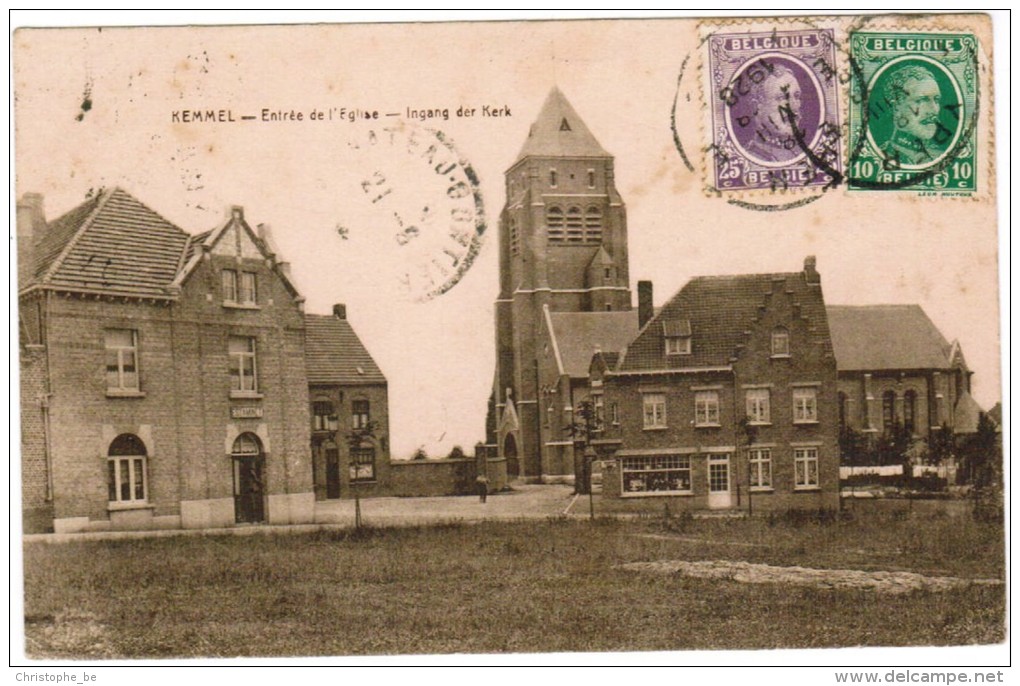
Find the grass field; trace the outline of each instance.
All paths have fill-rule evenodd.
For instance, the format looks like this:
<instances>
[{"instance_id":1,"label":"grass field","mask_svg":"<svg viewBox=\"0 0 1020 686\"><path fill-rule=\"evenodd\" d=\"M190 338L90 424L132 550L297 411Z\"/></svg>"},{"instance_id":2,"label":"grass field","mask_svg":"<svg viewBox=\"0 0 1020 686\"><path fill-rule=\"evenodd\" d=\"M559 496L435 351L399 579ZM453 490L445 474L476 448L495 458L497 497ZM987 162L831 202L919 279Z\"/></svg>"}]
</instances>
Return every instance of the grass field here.
<instances>
[{"instance_id":1,"label":"grass field","mask_svg":"<svg viewBox=\"0 0 1020 686\"><path fill-rule=\"evenodd\" d=\"M25 546L26 653L34 657L290 656L423 653L670 650L996 643L1004 640L1004 586L971 586L949 592L920 591L903 595L643 574L616 568L620 563L661 559L732 560L822 568L903 571L971 578L1004 577L1003 529L999 526L935 517L859 516L853 520L819 523L807 518L700 520L661 517L627 521L561 520L299 534L188 537Z\"/></svg>"}]
</instances>

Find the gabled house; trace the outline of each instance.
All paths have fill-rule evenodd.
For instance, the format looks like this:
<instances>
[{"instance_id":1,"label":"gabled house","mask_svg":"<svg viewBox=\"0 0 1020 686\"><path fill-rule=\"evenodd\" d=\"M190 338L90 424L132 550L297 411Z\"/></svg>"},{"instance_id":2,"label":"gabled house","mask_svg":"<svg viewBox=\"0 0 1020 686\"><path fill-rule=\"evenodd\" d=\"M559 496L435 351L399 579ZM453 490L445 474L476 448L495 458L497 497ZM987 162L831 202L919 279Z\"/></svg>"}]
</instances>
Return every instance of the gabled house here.
<instances>
[{"instance_id":1,"label":"gabled house","mask_svg":"<svg viewBox=\"0 0 1020 686\"><path fill-rule=\"evenodd\" d=\"M41 196L26 194L18 204L19 314L21 351L22 469L24 530L66 532L117 529L200 528L264 522L289 523L312 522L315 515L304 300L294 286L264 227L253 231L240 207L233 207L226 221L206 233L191 235L119 188L101 192L50 223L44 217Z\"/></svg>"},{"instance_id":2,"label":"gabled house","mask_svg":"<svg viewBox=\"0 0 1020 686\"><path fill-rule=\"evenodd\" d=\"M600 437L593 442L603 462L603 490L606 495L626 498L671 497L680 508L746 509L749 493L757 509L838 507L838 469L836 369L819 274L813 257L808 257L801 272L699 277L691 280L655 314L642 319L640 332L619 352L595 354L590 367L590 386L604 417Z\"/></svg>"},{"instance_id":3,"label":"gabled house","mask_svg":"<svg viewBox=\"0 0 1020 686\"><path fill-rule=\"evenodd\" d=\"M369 496L377 494L389 481L389 428L387 380L347 319L347 311L344 305L336 304L332 316L305 314L306 348L306 365L310 392L311 444L316 501L349 497L353 488L359 488L359 495Z\"/></svg>"}]
</instances>

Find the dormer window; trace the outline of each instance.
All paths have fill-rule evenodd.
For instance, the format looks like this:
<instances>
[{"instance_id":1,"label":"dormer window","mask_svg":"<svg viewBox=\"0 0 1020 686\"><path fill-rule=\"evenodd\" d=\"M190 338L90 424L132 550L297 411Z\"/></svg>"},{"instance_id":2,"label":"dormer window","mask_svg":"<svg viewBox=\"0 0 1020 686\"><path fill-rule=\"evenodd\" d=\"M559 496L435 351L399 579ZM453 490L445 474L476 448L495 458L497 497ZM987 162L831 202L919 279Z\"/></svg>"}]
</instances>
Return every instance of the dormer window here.
<instances>
[{"instance_id":1,"label":"dormer window","mask_svg":"<svg viewBox=\"0 0 1020 686\"><path fill-rule=\"evenodd\" d=\"M772 331L771 340L771 357L790 357L790 343L788 330L782 327L778 327Z\"/></svg>"},{"instance_id":2,"label":"dormer window","mask_svg":"<svg viewBox=\"0 0 1020 686\"><path fill-rule=\"evenodd\" d=\"M692 343L691 328L689 320L676 320L663 322L663 332L665 343L665 355L670 356L688 355L692 354Z\"/></svg>"}]
</instances>

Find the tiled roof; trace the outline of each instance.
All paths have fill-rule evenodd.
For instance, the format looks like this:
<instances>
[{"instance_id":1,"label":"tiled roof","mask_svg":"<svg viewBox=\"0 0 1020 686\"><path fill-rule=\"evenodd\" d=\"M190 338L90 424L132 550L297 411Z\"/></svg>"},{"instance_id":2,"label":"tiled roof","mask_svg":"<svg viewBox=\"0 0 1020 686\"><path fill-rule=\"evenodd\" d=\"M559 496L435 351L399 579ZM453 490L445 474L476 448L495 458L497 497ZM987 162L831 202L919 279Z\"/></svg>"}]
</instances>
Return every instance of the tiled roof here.
<instances>
[{"instance_id":1,"label":"tiled roof","mask_svg":"<svg viewBox=\"0 0 1020 686\"><path fill-rule=\"evenodd\" d=\"M102 291L141 296L167 296L166 287L175 279L189 235L119 188L105 192L81 205L50 224L36 246L37 283L77 290Z\"/></svg>"},{"instance_id":2,"label":"tiled roof","mask_svg":"<svg viewBox=\"0 0 1020 686\"><path fill-rule=\"evenodd\" d=\"M34 248L34 273L37 279L45 274L49 268L79 230L98 205L103 196L98 194L48 224L41 236L35 237L36 241ZM29 284L20 284L21 288Z\"/></svg>"},{"instance_id":3,"label":"tiled roof","mask_svg":"<svg viewBox=\"0 0 1020 686\"><path fill-rule=\"evenodd\" d=\"M365 385L386 383L385 377L354 331L349 321L331 316L305 314L306 350L305 357L309 384Z\"/></svg>"},{"instance_id":4,"label":"tiled roof","mask_svg":"<svg viewBox=\"0 0 1020 686\"><path fill-rule=\"evenodd\" d=\"M555 86L547 97L538 117L531 127L527 138L515 162L529 156L554 157L560 156L575 157L610 157L609 153L604 150L559 89Z\"/></svg>"},{"instance_id":5,"label":"tiled roof","mask_svg":"<svg viewBox=\"0 0 1020 686\"><path fill-rule=\"evenodd\" d=\"M630 311L594 312L551 312L550 317L553 333L562 362L564 373L576 378L587 378L591 359L597 347L605 354L621 351L638 332L638 313L635 309Z\"/></svg>"},{"instance_id":6,"label":"tiled roof","mask_svg":"<svg viewBox=\"0 0 1020 686\"><path fill-rule=\"evenodd\" d=\"M809 321L816 342L831 352L826 323L826 314L820 286L807 284L804 272L786 273L696 277L687 283L648 323L627 347L617 367L621 371L631 371L728 366L739 353L759 315L759 308L767 305L770 298L789 297L801 307L801 315ZM665 331L681 333L689 331L691 338L691 355L666 355L663 339Z\"/></svg>"},{"instance_id":7,"label":"tiled roof","mask_svg":"<svg viewBox=\"0 0 1020 686\"><path fill-rule=\"evenodd\" d=\"M829 306L827 310L838 370L946 369L951 366L949 355L951 347L919 305L876 305L872 306Z\"/></svg>"},{"instance_id":8,"label":"tiled roof","mask_svg":"<svg viewBox=\"0 0 1020 686\"><path fill-rule=\"evenodd\" d=\"M214 231L215 230L209 230L193 236L186 247L183 264L187 264L195 254L197 249L205 242Z\"/></svg>"}]
</instances>

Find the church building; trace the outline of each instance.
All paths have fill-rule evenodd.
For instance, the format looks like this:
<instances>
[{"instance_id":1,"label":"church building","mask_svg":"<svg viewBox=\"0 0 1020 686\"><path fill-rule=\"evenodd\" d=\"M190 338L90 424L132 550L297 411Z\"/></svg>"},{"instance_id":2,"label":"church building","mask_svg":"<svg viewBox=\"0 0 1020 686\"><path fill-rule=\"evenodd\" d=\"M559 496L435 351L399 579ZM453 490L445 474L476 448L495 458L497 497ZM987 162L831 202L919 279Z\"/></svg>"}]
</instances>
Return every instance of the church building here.
<instances>
[{"instance_id":1,"label":"church building","mask_svg":"<svg viewBox=\"0 0 1020 686\"><path fill-rule=\"evenodd\" d=\"M638 334L637 311L632 311L625 206L615 186L613 156L603 148L558 88L551 90L517 158L505 174L506 203L500 217L499 236L500 289L495 308L497 365L493 391L494 420L489 439L507 460L509 473L530 482L572 481L575 473L574 432L576 407L587 395L587 365L596 348L616 348Z\"/></svg>"}]
</instances>

